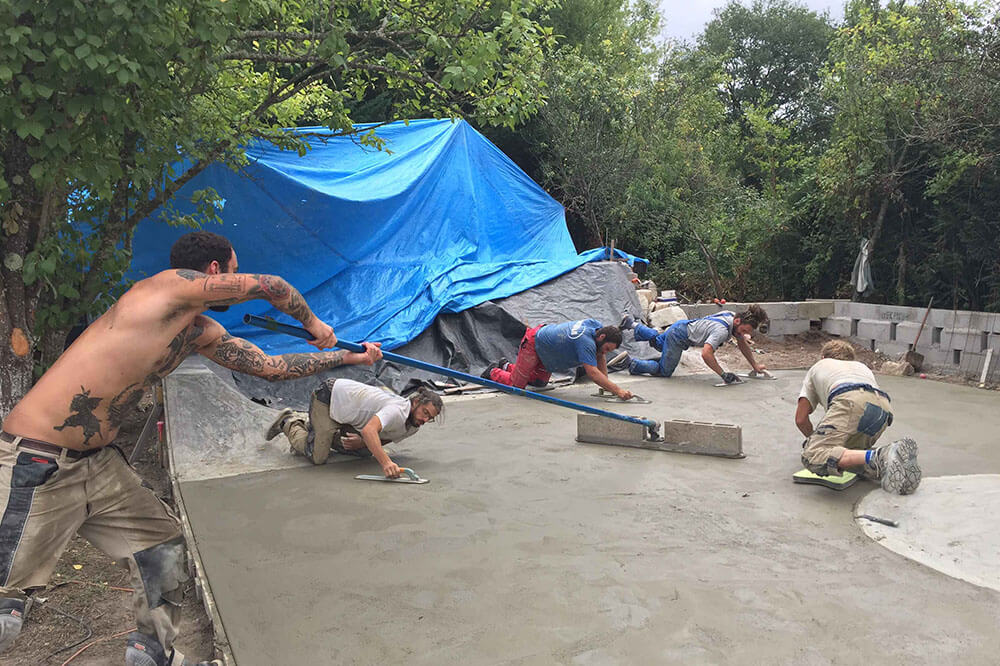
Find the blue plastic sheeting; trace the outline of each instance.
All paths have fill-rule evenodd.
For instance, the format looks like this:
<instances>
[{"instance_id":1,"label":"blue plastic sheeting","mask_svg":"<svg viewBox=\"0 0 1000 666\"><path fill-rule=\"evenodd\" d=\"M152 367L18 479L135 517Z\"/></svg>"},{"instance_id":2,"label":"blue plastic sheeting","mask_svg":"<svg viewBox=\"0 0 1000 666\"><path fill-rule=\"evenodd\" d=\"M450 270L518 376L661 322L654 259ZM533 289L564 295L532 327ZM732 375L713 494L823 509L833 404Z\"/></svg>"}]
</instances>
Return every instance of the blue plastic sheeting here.
<instances>
[{"instance_id":1,"label":"blue plastic sheeting","mask_svg":"<svg viewBox=\"0 0 1000 666\"><path fill-rule=\"evenodd\" d=\"M648 265L650 260L633 255L617 248L613 249L606 247L600 247L585 251L581 255L587 262L617 259L626 261L631 268L637 263Z\"/></svg>"},{"instance_id":2,"label":"blue plastic sheeting","mask_svg":"<svg viewBox=\"0 0 1000 666\"><path fill-rule=\"evenodd\" d=\"M441 313L459 312L486 301L512 295L563 274L594 258L577 255L566 227L563 208L499 150L464 121L420 120L383 126L376 133L386 140L385 151L370 149L320 128L301 129L327 138L308 138L312 148L304 157L262 142L248 148L249 164L239 173L214 164L180 189L173 204L180 212L191 212L190 195L197 190L212 186L225 200L222 226L208 228L232 240L242 272L279 274L299 289L318 316L331 324L343 339L380 341L390 350L413 339ZM188 230L168 227L154 214L136 230L131 278L143 277L167 268L171 243ZM249 312L295 323L263 301L252 301L212 315L233 334L250 340L271 353L302 347L303 342L243 325L242 315Z\"/></svg>"}]
</instances>

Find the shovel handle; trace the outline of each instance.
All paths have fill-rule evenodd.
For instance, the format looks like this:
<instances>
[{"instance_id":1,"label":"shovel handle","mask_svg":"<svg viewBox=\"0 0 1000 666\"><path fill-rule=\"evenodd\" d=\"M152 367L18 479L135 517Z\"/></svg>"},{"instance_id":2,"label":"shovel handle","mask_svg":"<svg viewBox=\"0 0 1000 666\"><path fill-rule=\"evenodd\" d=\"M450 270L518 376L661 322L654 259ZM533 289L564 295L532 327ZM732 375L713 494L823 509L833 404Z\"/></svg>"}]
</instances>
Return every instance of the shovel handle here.
<instances>
[{"instance_id":1,"label":"shovel handle","mask_svg":"<svg viewBox=\"0 0 1000 666\"><path fill-rule=\"evenodd\" d=\"M927 309L923 318L912 348L915 350L919 341L920 337L933 303L933 297L931 297Z\"/></svg>"}]
</instances>

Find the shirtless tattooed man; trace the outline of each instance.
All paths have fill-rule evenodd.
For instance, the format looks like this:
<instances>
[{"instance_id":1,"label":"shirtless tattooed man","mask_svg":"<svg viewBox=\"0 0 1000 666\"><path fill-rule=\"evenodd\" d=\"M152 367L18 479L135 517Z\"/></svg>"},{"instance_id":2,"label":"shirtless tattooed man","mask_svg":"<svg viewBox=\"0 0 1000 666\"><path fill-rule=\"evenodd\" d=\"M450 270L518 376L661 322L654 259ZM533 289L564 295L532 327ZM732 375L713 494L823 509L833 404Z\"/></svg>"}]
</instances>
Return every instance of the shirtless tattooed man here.
<instances>
[{"instance_id":1,"label":"shirtless tattooed man","mask_svg":"<svg viewBox=\"0 0 1000 666\"><path fill-rule=\"evenodd\" d=\"M252 299L262 299L300 321L316 339L310 343L323 350L337 343L333 329L314 315L299 292L279 276L237 273L237 258L228 239L210 232L195 232L181 237L171 249L171 268L137 283L84 331L4 419L0 436L0 654L7 650L21 629L27 596L46 585L62 553L76 532L113 558L126 561L131 572L137 631L128 636L124 662L129 666L194 666L172 647L177 634L183 585L187 578L184 542L177 517L141 481L116 448L109 447L130 409L134 409L147 388L171 372L187 356L196 352L227 368L273 380L301 377L346 364L371 364L381 358L380 345L365 343L365 354L340 351L268 355L249 342L229 335L220 324L201 314L205 309L220 309Z\"/></svg>"}]
</instances>

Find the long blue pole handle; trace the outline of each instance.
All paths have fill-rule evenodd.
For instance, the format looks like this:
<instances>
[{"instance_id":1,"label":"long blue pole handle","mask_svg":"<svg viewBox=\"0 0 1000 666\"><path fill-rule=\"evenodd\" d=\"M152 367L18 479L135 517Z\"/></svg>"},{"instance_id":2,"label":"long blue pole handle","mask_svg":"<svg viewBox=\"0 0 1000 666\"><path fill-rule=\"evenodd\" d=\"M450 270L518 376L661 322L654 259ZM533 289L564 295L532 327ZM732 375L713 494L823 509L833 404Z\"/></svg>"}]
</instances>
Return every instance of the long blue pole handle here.
<instances>
[{"instance_id":1,"label":"long blue pole handle","mask_svg":"<svg viewBox=\"0 0 1000 666\"><path fill-rule=\"evenodd\" d=\"M645 426L653 439L658 438L659 425L656 421L611 412L510 386L448 368L384 351L382 356L385 360L443 375L499 390L509 394L517 395L600 416L638 424ZM277 332L308 340L315 339L308 331L300 327L286 324L257 315L247 314L244 318L244 323ZM364 347L357 343L338 339L335 346L353 352L364 352Z\"/></svg>"}]
</instances>

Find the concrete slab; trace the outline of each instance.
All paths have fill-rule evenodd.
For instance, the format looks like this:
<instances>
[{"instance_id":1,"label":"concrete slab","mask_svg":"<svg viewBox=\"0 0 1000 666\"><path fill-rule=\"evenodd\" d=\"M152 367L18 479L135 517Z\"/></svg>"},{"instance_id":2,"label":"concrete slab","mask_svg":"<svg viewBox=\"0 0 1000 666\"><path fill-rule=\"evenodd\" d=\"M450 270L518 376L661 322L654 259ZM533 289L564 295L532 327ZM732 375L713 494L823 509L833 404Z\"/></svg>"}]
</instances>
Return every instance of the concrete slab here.
<instances>
[{"instance_id":1,"label":"concrete slab","mask_svg":"<svg viewBox=\"0 0 1000 666\"><path fill-rule=\"evenodd\" d=\"M720 664L939 663L994 664L1000 648L1000 592L971 585L896 554L865 537L853 519L853 505L874 486L864 481L842 492L792 483L802 441L792 419L803 372L778 372L778 382L753 382L738 391L718 391L706 375L621 381L654 402L658 417L740 423L746 460L737 462L701 456L673 456L643 449L576 445L574 412L504 394L448 403L444 425L430 425L402 445L394 459L433 481L425 486L355 482L353 474L377 472L375 463L298 467L224 477L181 481L179 487L229 642L239 666L286 664ZM1000 394L909 378L879 377L892 399L897 419L885 437L913 436L920 442L925 478L972 472L999 474ZM243 427L238 412L212 421L212 433ZM556 391L560 397L585 403L590 384ZM617 411L640 416L652 406L623 404ZM204 409L203 393L187 396L187 410Z\"/></svg>"},{"instance_id":2,"label":"concrete slab","mask_svg":"<svg viewBox=\"0 0 1000 666\"><path fill-rule=\"evenodd\" d=\"M905 496L891 495L880 490L871 492L858 503L856 515L867 514L898 521L896 529L859 518L858 523L866 534L886 548L955 578L1000 591L1000 533L995 527L996 516L1000 514L1000 474L953 476L924 479L916 494Z\"/></svg>"}]
</instances>

